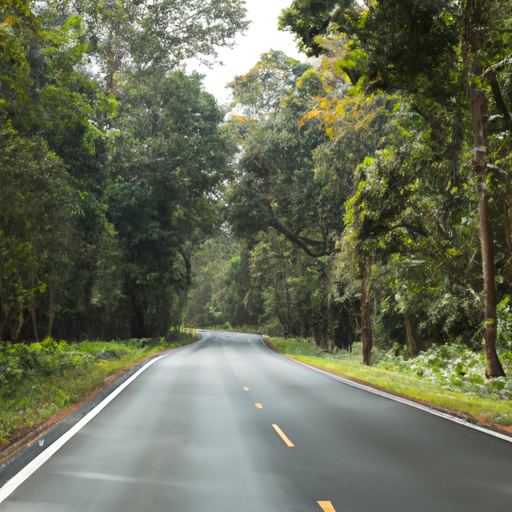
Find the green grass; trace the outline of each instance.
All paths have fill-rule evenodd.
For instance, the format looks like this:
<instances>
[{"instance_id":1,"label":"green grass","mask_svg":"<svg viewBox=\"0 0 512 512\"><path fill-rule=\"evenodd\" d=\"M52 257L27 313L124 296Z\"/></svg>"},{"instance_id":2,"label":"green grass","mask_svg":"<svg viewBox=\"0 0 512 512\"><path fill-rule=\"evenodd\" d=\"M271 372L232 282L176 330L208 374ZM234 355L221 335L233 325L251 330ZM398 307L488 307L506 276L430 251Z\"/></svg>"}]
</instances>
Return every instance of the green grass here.
<instances>
[{"instance_id":1,"label":"green grass","mask_svg":"<svg viewBox=\"0 0 512 512\"><path fill-rule=\"evenodd\" d=\"M20 347L0 346L0 451L20 439L56 414L77 403L104 387L110 376L118 377L144 360L167 349L193 342L196 338L195 334L181 335L179 341L167 344L163 339L155 340L129 340L125 342L108 342L88 341L76 344L48 342Z\"/></svg>"},{"instance_id":2,"label":"green grass","mask_svg":"<svg viewBox=\"0 0 512 512\"><path fill-rule=\"evenodd\" d=\"M244 325L240 326L232 327L229 322L227 322L221 325L210 326L202 328L194 328L195 331L202 330L209 331L232 332L251 333L249 334L260 333L260 328L256 326Z\"/></svg>"},{"instance_id":3,"label":"green grass","mask_svg":"<svg viewBox=\"0 0 512 512\"><path fill-rule=\"evenodd\" d=\"M425 372L430 378L406 373L412 365L402 361L402 365L396 364L393 368L400 371L393 371L377 365L387 366L385 354L376 354L376 365L368 367L362 364L361 345L356 343L351 354L339 350L332 354L318 351L313 344L299 341L280 338L271 338L271 343L282 353L305 363L310 364L338 375L370 384L400 395L444 409L448 409L472 418L481 425L512 426L512 401L503 394L490 393L481 382L472 387L455 389L449 378L442 379L442 384L435 380L435 372ZM492 381L487 384L493 391L495 386ZM510 379L502 385L507 389ZM481 396L477 393L486 393L488 396ZM419 364L415 363L414 372Z\"/></svg>"}]
</instances>

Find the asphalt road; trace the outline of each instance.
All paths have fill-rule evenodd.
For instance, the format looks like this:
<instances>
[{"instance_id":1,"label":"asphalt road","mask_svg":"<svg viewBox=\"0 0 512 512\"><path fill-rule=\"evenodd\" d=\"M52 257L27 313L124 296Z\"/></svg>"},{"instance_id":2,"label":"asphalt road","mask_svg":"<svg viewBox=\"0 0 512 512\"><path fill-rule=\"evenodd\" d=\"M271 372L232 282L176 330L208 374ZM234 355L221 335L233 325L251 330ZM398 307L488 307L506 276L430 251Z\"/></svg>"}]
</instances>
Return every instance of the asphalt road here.
<instances>
[{"instance_id":1,"label":"asphalt road","mask_svg":"<svg viewBox=\"0 0 512 512\"><path fill-rule=\"evenodd\" d=\"M291 361L267 349L259 336L227 333L208 333L200 342L163 357L147 369L0 504L0 512L292 512L422 512L509 512L512 508L512 444L414 408L354 388Z\"/></svg>"}]
</instances>

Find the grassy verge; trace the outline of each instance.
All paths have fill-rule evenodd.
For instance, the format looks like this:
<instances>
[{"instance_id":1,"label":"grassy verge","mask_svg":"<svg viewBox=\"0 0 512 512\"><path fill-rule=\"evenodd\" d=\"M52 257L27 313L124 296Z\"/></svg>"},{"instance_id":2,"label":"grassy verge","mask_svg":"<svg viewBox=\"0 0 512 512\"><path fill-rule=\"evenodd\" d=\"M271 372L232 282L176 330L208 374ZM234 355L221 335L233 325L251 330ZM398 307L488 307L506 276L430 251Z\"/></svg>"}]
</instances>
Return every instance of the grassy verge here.
<instances>
[{"instance_id":1,"label":"grassy verge","mask_svg":"<svg viewBox=\"0 0 512 512\"><path fill-rule=\"evenodd\" d=\"M352 353L338 352L331 354L320 352L310 343L273 337L270 342L282 353L298 360L341 376L366 383L415 400L426 403L443 410L447 410L480 424L489 426L495 425L509 428L512 424L512 402L509 391L512 386L512 382L510 378L487 382L477 379L477 363L473 367L461 356L455 361L449 358L434 357L439 350L427 354L417 361L395 361L396 358L383 354L377 354L375 366L368 367L362 364L361 347L356 344ZM461 358L470 368L459 367ZM432 370L433 361L437 364L438 372ZM453 377L450 371L457 376ZM449 350L444 351L449 354Z\"/></svg>"},{"instance_id":2,"label":"grassy verge","mask_svg":"<svg viewBox=\"0 0 512 512\"><path fill-rule=\"evenodd\" d=\"M62 411L83 401L126 372L148 358L165 350L196 341L196 335L192 333L182 334L175 343L167 343L162 339L129 340L122 342L109 342L87 341L77 344L57 343L50 339L37 344L27 345L0 345L0 452L8 447Z\"/></svg>"},{"instance_id":3,"label":"grassy verge","mask_svg":"<svg viewBox=\"0 0 512 512\"><path fill-rule=\"evenodd\" d=\"M206 327L199 329L200 330L210 331L233 332L249 333L250 334L259 333L260 329L255 326L244 325L240 326L232 327L229 322L223 323L225 324Z\"/></svg>"}]
</instances>

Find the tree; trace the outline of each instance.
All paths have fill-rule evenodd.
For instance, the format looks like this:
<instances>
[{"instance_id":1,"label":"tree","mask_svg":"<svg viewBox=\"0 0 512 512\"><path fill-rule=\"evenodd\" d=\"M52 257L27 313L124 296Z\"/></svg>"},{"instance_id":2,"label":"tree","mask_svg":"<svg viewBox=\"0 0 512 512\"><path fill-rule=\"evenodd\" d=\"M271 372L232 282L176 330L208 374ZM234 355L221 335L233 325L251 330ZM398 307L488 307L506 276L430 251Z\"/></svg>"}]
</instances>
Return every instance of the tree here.
<instances>
[{"instance_id":1,"label":"tree","mask_svg":"<svg viewBox=\"0 0 512 512\"><path fill-rule=\"evenodd\" d=\"M272 50L262 55L258 63L245 75L237 76L229 85L233 92L234 99L233 106L240 111L244 118L252 120L267 118L278 113L282 103L294 88L302 75L308 70L310 66L288 57L284 52Z\"/></svg>"},{"instance_id":2,"label":"tree","mask_svg":"<svg viewBox=\"0 0 512 512\"><path fill-rule=\"evenodd\" d=\"M348 34L354 46L366 52L369 58L367 72L370 89L402 90L412 95L419 111L430 121L435 110L466 106L465 114L472 113L471 143L474 148L473 168L477 178L482 263L484 287L484 337L489 376L496 377L504 374L495 350L496 330L496 299L493 236L488 203L487 178L487 157L483 148L488 145L485 128L489 98L493 99L496 111L506 120L510 118L495 72L504 65L503 39L510 14L510 2L472 1L437 1L398 0L373 2L365 9L359 8L356 2L327 0L322 2L296 0L282 15L281 24L295 32L314 54L322 50L313 36L341 31ZM456 121L452 148L453 178L458 179L458 155L461 149L460 124ZM460 96L460 85L467 97Z\"/></svg>"},{"instance_id":3,"label":"tree","mask_svg":"<svg viewBox=\"0 0 512 512\"><path fill-rule=\"evenodd\" d=\"M161 0L157 2L149 0L133 0L121 2L114 2L110 0L73 0L68 7L85 21L86 37L96 64L100 67L106 90L119 92L115 81L129 73L139 75L141 79L159 74L162 78L170 71L174 70L186 60L193 57L207 62L216 57L218 47L231 46L236 33L244 30L249 23L244 19L246 11L241 0L224 1L220 0L191 0L184 2L173 0Z\"/></svg>"},{"instance_id":4,"label":"tree","mask_svg":"<svg viewBox=\"0 0 512 512\"><path fill-rule=\"evenodd\" d=\"M223 117L213 97L202 90L200 76L194 75L189 77L181 72L174 72L167 78L128 89L126 106L115 122L118 136L114 143L110 166L111 180L106 192L106 199L109 206L108 216L114 225L124 254L124 294L130 315L131 337L166 336L170 326L179 324L184 291L191 282L190 252L193 246L199 243L218 221L215 191L229 175L230 170L227 164L228 146L221 138L218 127Z\"/></svg>"},{"instance_id":5,"label":"tree","mask_svg":"<svg viewBox=\"0 0 512 512\"><path fill-rule=\"evenodd\" d=\"M235 102L239 102L243 113L249 116L256 111L263 115L259 121L251 117L245 118L235 115L231 121L242 130L241 142L242 152L238 167L242 172L239 180L229 193L229 221L238 235L245 236L270 228L278 231L312 257L319 257L336 252L334 240L331 236L341 224L341 217L332 211L332 206L325 203L328 191L320 179L315 179L312 157L312 151L326 139L325 133L317 128L316 120L306 123L304 117L312 107L315 93L318 89L320 77L311 69L305 71L298 63L271 52L263 58L248 74L246 79L240 78L233 82ZM267 98L275 88L275 83L286 77L287 88L282 88L280 93L284 100L269 109ZM282 67L276 67L279 61Z\"/></svg>"},{"instance_id":6,"label":"tree","mask_svg":"<svg viewBox=\"0 0 512 512\"><path fill-rule=\"evenodd\" d=\"M3 133L0 138L0 206L0 340L17 341L22 336L38 339L36 304L39 298L57 277L67 263L66 253L72 242L70 219L72 212L72 192L68 182L68 177L62 165L41 140L27 141L12 133ZM52 328L52 311L49 311L47 323L48 333ZM23 331L28 319L30 327Z\"/></svg>"}]
</instances>

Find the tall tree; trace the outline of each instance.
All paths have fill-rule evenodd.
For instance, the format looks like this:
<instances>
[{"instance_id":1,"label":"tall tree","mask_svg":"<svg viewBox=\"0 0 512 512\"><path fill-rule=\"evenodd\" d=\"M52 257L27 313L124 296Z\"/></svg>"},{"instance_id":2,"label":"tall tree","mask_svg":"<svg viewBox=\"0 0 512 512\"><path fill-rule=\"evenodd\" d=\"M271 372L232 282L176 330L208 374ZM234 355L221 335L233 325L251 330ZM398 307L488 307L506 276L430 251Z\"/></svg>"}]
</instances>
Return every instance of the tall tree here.
<instances>
[{"instance_id":1,"label":"tall tree","mask_svg":"<svg viewBox=\"0 0 512 512\"><path fill-rule=\"evenodd\" d=\"M319 120L309 114L316 101L316 97L324 88L323 77L315 70L286 57L282 52L269 51L246 75L237 78L233 83L236 111L229 124L233 133L238 134L241 151L237 167L239 175L228 195L228 218L235 235L251 241L250 263L251 277L263 291L268 318L278 318L287 334L301 336L316 336L318 343L327 348L333 348L339 322L340 304L335 300L329 273L332 258L339 250L336 246L336 238L343 228L344 202L350 191L343 186L348 183L343 169L335 167L341 174L337 177L316 172L313 153L329 138ZM275 287L276 280L281 284Z\"/></svg>"},{"instance_id":2,"label":"tall tree","mask_svg":"<svg viewBox=\"0 0 512 512\"><path fill-rule=\"evenodd\" d=\"M125 107L114 123L119 135L115 140L110 164L111 180L106 192L109 208L108 215L117 230L125 258L124 275L124 293L130 313L131 335L135 337L165 336L170 326L180 323L181 291L187 288L191 280L190 252L193 245L198 244L219 220L215 205L215 191L229 175L230 170L227 164L228 147L221 137L219 130L222 114L211 95L203 91L199 75L188 77L181 72L174 72L166 78L125 90L129 106Z\"/></svg>"},{"instance_id":3,"label":"tall tree","mask_svg":"<svg viewBox=\"0 0 512 512\"><path fill-rule=\"evenodd\" d=\"M190 0L186 2L178 0L133 0L118 2L107 0L74 0L69 3L69 8L83 19L86 27L86 39L100 69L107 90L114 90L117 94L116 81L116 74L129 72L145 76L153 76L158 73L162 76L181 65L185 60L193 57L208 62L216 58L218 47L233 45L235 34L246 29L248 23L245 19L246 11L243 0Z\"/></svg>"},{"instance_id":4,"label":"tall tree","mask_svg":"<svg viewBox=\"0 0 512 512\"><path fill-rule=\"evenodd\" d=\"M474 150L473 166L477 179L484 294L484 336L489 376L496 377L504 374L495 350L496 330L496 298L493 239L488 205L486 148L487 142L485 129L489 99L493 100L495 109L507 120L509 116L494 73L504 64L503 38L511 12L510 1L496 2L488 0L448 1L390 0L373 2L364 7L353 1L315 0L295 0L291 7L283 12L281 24L296 33L313 54L321 51L316 35L342 31L348 34L354 46L363 49L369 57L367 72L370 89L405 90L413 95L419 110L429 119L431 110L464 104L458 92L461 84L470 102L466 111L472 113L471 139ZM458 143L455 138L454 151L458 151ZM459 174L455 168L454 178ZM455 157L454 168L458 161Z\"/></svg>"}]
</instances>

